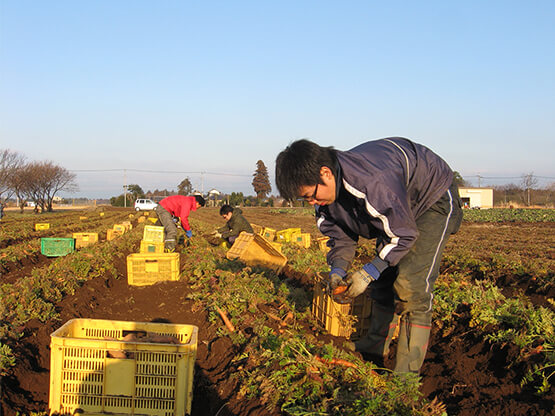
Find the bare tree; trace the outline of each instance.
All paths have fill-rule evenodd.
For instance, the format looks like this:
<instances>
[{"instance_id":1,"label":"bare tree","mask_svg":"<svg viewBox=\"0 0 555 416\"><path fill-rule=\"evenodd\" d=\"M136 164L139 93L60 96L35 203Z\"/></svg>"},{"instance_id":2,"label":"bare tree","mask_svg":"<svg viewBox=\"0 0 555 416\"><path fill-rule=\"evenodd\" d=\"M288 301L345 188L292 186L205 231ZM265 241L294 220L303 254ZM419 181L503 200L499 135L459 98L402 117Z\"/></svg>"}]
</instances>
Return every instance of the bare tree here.
<instances>
[{"instance_id":1,"label":"bare tree","mask_svg":"<svg viewBox=\"0 0 555 416\"><path fill-rule=\"evenodd\" d=\"M7 200L13 193L12 182L14 175L18 168L24 164L25 157L15 152L13 152L8 149L0 149L0 201L4 193Z\"/></svg>"},{"instance_id":2,"label":"bare tree","mask_svg":"<svg viewBox=\"0 0 555 416\"><path fill-rule=\"evenodd\" d=\"M538 183L538 179L534 176L533 172L531 172L527 174L523 174L521 177L522 179L521 183L523 188L526 194L527 205L530 206L531 204L531 195L530 197L531 190L536 188Z\"/></svg>"},{"instance_id":3,"label":"bare tree","mask_svg":"<svg viewBox=\"0 0 555 416\"><path fill-rule=\"evenodd\" d=\"M21 188L24 195L35 203L35 212L37 212L40 206L41 212L48 211L52 211L52 202L55 195L60 191L74 192L78 190L78 186L75 182L75 175L64 168L49 161L44 162L32 162L26 165L24 169L20 172L22 183Z\"/></svg>"}]
</instances>

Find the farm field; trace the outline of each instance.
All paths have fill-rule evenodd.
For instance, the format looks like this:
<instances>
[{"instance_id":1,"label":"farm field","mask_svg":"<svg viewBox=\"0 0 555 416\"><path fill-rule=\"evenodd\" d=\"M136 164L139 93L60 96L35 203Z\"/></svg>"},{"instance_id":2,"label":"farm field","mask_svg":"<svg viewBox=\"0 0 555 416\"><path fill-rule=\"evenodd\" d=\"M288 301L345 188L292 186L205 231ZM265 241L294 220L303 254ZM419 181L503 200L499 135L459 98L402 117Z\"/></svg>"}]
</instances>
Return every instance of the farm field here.
<instances>
[{"instance_id":1,"label":"farm field","mask_svg":"<svg viewBox=\"0 0 555 416\"><path fill-rule=\"evenodd\" d=\"M126 256L138 251L144 223L139 223L140 214L128 209L103 208L94 210L56 212L42 215L8 213L0 224L0 349L1 403L4 416L48 412L50 356L50 334L70 319L77 317L147 322L160 321L199 326L199 335L191 415L354 415L358 414L471 415L552 415L555 408L555 378L555 220L552 209L521 217L512 212L488 217L488 213L469 212L459 232L448 242L437 287L434 326L421 380L403 380L364 361L360 354L349 352L344 338L334 337L318 329L309 312L315 274L326 270L324 254L315 248L305 249L288 244L282 249L290 261L280 274L226 260L224 248L211 246L203 236L224 223L216 208L204 208L190 214L194 235L187 246L179 246L181 278L179 282L164 282L142 287L127 285ZM310 209L243 208L244 216L252 223L276 229L299 227L314 238L319 236ZM49 258L40 254L40 237L68 237L74 232L99 232L101 241L63 257ZM128 219L134 228L114 240L106 241L106 229ZM372 241L361 242L355 265L372 256ZM216 308L225 310L235 327L234 332L225 326ZM51 223L49 230L34 231L37 221ZM391 364L392 351L385 364Z\"/></svg>"}]
</instances>

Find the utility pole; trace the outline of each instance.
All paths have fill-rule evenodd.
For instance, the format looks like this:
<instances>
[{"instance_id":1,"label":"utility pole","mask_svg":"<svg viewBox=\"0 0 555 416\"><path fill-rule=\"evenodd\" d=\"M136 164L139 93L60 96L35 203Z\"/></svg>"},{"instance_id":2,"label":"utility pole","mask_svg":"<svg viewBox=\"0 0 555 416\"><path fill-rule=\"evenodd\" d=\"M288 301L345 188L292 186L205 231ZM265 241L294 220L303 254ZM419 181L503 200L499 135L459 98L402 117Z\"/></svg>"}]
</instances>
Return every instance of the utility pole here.
<instances>
[{"instance_id":1,"label":"utility pole","mask_svg":"<svg viewBox=\"0 0 555 416\"><path fill-rule=\"evenodd\" d=\"M124 183L123 187L124 189L124 207L126 207L127 192L126 169L124 169Z\"/></svg>"},{"instance_id":2,"label":"utility pole","mask_svg":"<svg viewBox=\"0 0 555 416\"><path fill-rule=\"evenodd\" d=\"M481 186L481 175L479 174L477 175L478 179L478 188L482 187Z\"/></svg>"}]
</instances>

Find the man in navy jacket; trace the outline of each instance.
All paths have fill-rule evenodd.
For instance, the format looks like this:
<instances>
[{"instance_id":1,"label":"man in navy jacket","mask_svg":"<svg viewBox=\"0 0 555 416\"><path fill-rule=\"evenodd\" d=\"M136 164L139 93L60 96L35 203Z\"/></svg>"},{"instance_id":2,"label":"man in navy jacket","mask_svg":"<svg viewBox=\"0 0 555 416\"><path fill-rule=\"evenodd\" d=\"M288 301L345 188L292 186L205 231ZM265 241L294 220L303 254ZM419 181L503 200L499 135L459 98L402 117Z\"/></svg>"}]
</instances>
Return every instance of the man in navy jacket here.
<instances>
[{"instance_id":1,"label":"man in navy jacket","mask_svg":"<svg viewBox=\"0 0 555 416\"><path fill-rule=\"evenodd\" d=\"M330 147L322 147L308 140L297 140L281 152L276 159L276 182L281 195L287 199L303 198L315 206L318 229L329 238L327 261L331 269L328 283L331 291L342 285L348 286L344 296L350 300L363 293L371 283L373 301L370 327L366 336L355 344L355 349L379 363L389 351L390 342L400 316L399 341L394 371L419 373L425 356L431 327L433 292L442 253L449 236L457 231L463 218L460 200L452 171L445 161L426 147L404 138L392 137L364 143L348 151L340 151ZM359 237L376 239L376 257L359 270L348 274Z\"/></svg>"}]
</instances>

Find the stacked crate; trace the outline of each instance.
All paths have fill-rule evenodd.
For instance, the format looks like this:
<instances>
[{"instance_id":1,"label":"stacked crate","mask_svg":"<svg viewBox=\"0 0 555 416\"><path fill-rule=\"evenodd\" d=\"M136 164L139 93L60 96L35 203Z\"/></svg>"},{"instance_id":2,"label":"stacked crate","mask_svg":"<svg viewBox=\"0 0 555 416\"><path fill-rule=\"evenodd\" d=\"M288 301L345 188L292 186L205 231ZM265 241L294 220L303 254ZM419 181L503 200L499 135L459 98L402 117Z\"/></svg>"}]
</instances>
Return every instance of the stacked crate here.
<instances>
[{"instance_id":1,"label":"stacked crate","mask_svg":"<svg viewBox=\"0 0 555 416\"><path fill-rule=\"evenodd\" d=\"M130 254L127 258L127 264L128 284L135 286L144 286L163 281L175 281L179 280L180 268L180 257L179 253L164 253L164 227L157 226L145 225L139 253Z\"/></svg>"}]
</instances>

